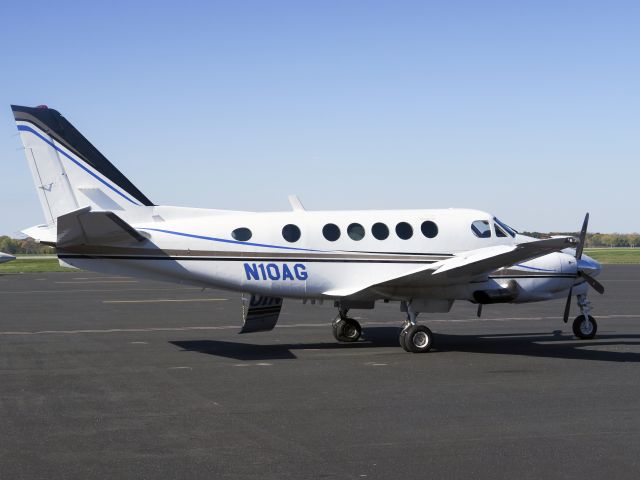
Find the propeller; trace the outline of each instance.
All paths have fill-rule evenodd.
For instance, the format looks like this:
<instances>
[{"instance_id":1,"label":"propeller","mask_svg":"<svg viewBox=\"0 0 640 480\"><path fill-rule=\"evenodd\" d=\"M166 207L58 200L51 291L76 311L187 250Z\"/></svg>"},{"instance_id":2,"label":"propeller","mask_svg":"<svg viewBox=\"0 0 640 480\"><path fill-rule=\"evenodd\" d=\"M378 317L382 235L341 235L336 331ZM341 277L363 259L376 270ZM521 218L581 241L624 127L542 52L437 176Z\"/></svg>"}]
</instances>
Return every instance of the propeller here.
<instances>
[{"instance_id":1,"label":"propeller","mask_svg":"<svg viewBox=\"0 0 640 480\"><path fill-rule=\"evenodd\" d=\"M584 271L579 269L585 243L589 217L589 213L586 213L580 233L578 244L576 248L575 256L578 270L577 271L576 278L581 277L593 288L600 294L604 294L604 286L593 277ZM565 306L563 318L565 324L568 322L570 311L571 301L573 286L570 289Z\"/></svg>"},{"instance_id":2,"label":"propeller","mask_svg":"<svg viewBox=\"0 0 640 480\"><path fill-rule=\"evenodd\" d=\"M583 271L578 271L578 275L584 278L586 282L600 294L604 294L605 289L603 285L595 279L595 278Z\"/></svg>"}]
</instances>

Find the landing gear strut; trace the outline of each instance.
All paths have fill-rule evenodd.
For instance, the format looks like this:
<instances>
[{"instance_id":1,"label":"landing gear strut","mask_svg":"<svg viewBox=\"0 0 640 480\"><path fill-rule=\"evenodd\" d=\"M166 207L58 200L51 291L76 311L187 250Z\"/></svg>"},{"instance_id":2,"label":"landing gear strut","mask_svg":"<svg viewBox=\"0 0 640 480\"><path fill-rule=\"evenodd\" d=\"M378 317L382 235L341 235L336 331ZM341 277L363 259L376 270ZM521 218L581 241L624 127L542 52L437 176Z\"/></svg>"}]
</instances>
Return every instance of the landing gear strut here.
<instances>
[{"instance_id":1,"label":"landing gear strut","mask_svg":"<svg viewBox=\"0 0 640 480\"><path fill-rule=\"evenodd\" d=\"M577 302L582 314L575 318L572 327L574 335L580 339L592 339L595 337L597 330L597 321L589 314L591 309L586 295L577 295Z\"/></svg>"},{"instance_id":2,"label":"landing gear strut","mask_svg":"<svg viewBox=\"0 0 640 480\"><path fill-rule=\"evenodd\" d=\"M332 322L333 334L336 340L342 342L355 342L361 337L361 327L359 322L347 316L348 309L341 307L337 318Z\"/></svg>"},{"instance_id":3,"label":"landing gear strut","mask_svg":"<svg viewBox=\"0 0 640 480\"><path fill-rule=\"evenodd\" d=\"M433 334L426 326L417 324L416 320L418 313L412 307L410 302L406 302L407 319L399 337L399 343L405 351L413 353L421 353L429 351L431 349L433 342Z\"/></svg>"}]
</instances>

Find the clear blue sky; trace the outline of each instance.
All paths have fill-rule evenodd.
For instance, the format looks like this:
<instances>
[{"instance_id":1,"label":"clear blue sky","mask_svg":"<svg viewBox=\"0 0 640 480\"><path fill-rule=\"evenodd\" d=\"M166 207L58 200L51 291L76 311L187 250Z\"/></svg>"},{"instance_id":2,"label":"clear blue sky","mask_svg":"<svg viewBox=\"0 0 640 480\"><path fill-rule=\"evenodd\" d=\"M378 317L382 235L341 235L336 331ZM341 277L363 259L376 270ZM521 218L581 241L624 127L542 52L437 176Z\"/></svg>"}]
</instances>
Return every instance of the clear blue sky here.
<instances>
[{"instance_id":1,"label":"clear blue sky","mask_svg":"<svg viewBox=\"0 0 640 480\"><path fill-rule=\"evenodd\" d=\"M155 203L249 210L288 210L286 195L297 192L308 209L359 209L465 207L489 210L521 230L578 230L585 211L592 212L591 231L640 231L640 1L430 2L329 1L121 2L55 1L5 2L1 8L0 74L0 234L16 235L20 229L44 221L8 104L32 105L45 104L57 109L73 123Z\"/></svg>"}]
</instances>

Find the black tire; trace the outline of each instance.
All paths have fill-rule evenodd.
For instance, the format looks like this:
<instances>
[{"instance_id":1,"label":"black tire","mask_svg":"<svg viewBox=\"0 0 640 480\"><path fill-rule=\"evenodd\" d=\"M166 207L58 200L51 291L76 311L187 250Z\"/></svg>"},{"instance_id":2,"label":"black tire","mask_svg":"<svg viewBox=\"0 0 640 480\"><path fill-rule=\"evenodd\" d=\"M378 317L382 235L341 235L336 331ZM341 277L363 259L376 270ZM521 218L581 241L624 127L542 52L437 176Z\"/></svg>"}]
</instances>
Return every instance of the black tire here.
<instances>
[{"instance_id":1,"label":"black tire","mask_svg":"<svg viewBox=\"0 0 640 480\"><path fill-rule=\"evenodd\" d=\"M334 336L338 341L343 342L354 342L358 341L361 335L361 328L360 324L356 320L349 318L345 319L341 319L333 323L333 332Z\"/></svg>"},{"instance_id":2,"label":"black tire","mask_svg":"<svg viewBox=\"0 0 640 480\"><path fill-rule=\"evenodd\" d=\"M399 336L399 343L402 348L407 352L411 352L407 346L405 342L406 338L406 333L410 325L408 326L403 328L400 333Z\"/></svg>"},{"instance_id":3,"label":"black tire","mask_svg":"<svg viewBox=\"0 0 640 480\"><path fill-rule=\"evenodd\" d=\"M576 317L574 321L572 326L573 332L576 337L580 339L592 339L595 337L597 330L597 322L592 316L588 316L588 319L585 319L584 315L579 315L581 316Z\"/></svg>"},{"instance_id":4,"label":"black tire","mask_svg":"<svg viewBox=\"0 0 640 480\"><path fill-rule=\"evenodd\" d=\"M414 353L423 353L427 352L432 348L433 342L433 334L425 325L412 325L402 330L400 341L401 344L406 351Z\"/></svg>"}]
</instances>

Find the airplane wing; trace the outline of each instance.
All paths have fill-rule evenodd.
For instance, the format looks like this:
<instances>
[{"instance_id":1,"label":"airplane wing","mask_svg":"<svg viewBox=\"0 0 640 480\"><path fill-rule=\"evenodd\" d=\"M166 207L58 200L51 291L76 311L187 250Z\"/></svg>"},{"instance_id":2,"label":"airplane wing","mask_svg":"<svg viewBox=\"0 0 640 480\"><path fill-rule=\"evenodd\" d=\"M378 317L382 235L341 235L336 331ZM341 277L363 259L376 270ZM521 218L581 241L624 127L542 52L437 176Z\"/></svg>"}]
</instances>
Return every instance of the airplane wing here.
<instances>
[{"instance_id":1,"label":"airplane wing","mask_svg":"<svg viewBox=\"0 0 640 480\"><path fill-rule=\"evenodd\" d=\"M56 247L65 249L72 246L85 245L105 245L123 243L139 242L144 241L145 237L114 213L110 211L91 212L91 207L86 207L61 216L57 220L57 236Z\"/></svg>"},{"instance_id":2,"label":"airplane wing","mask_svg":"<svg viewBox=\"0 0 640 480\"><path fill-rule=\"evenodd\" d=\"M370 284L358 285L326 291L325 295L333 297L344 297L364 294L370 291L381 289L458 284L481 278L500 268L506 267L551 253L568 247L575 246L576 240L572 237L561 237L528 242L510 246L505 245L483 248L461 253L452 258L437 262L396 277Z\"/></svg>"}]
</instances>

